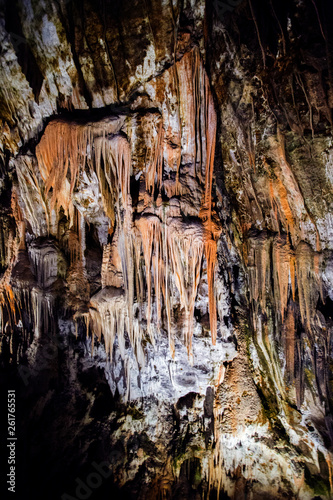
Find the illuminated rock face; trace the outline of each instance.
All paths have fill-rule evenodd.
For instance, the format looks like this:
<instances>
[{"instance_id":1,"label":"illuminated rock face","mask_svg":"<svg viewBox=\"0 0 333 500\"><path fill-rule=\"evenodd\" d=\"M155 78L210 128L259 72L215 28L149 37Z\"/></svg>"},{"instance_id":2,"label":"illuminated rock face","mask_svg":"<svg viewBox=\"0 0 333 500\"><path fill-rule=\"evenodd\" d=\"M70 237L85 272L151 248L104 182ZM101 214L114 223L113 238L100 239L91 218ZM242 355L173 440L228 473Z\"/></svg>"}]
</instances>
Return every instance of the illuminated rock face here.
<instances>
[{"instance_id":1,"label":"illuminated rock face","mask_svg":"<svg viewBox=\"0 0 333 500\"><path fill-rule=\"evenodd\" d=\"M250 0L220 19L210 2L123 2L122 11L116 2L50 2L49 6L24 0L15 12L8 2L1 11L1 156L2 165L0 231L0 323L3 365L16 362L24 383L29 380L30 393L46 378L38 367L53 336L59 334L67 350L57 343L57 364L51 360L44 368L53 381L63 368L66 388L46 389L38 411L47 415L49 401L64 401L64 411L57 410L52 419L67 430L60 437L50 422L49 440L55 461L59 461L64 447L69 458L61 465L64 478L57 493L73 488L67 465L79 476L83 463L105 460L111 450L112 486L133 498L234 498L330 498L332 487L332 398L331 347L333 286L332 165L332 87L329 28L330 10L325 3L283 5ZM98 439L103 439L103 449L95 450ZM298 17L304 16L304 27L299 26ZM86 401L84 412L77 401ZM23 54L31 65L23 65Z\"/></svg>"}]
</instances>

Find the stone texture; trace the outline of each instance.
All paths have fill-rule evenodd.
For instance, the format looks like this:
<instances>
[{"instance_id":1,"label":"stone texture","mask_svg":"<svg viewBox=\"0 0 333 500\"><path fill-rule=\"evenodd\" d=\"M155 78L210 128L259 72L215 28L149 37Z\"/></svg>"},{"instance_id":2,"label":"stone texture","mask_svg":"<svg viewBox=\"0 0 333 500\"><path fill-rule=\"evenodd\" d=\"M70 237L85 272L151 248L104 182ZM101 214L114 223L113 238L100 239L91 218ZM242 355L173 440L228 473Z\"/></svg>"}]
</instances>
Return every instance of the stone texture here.
<instances>
[{"instance_id":1,"label":"stone texture","mask_svg":"<svg viewBox=\"0 0 333 500\"><path fill-rule=\"evenodd\" d=\"M26 407L20 436L32 435L24 472L29 492L35 491L39 466L43 477L36 494L44 498L48 483L56 484L48 498L75 493L75 477L87 478L93 463L109 459L111 475L96 492L96 498L253 498L330 498L332 487L332 378L331 369L333 220L332 215L332 9L328 1L263 2L259 0L233 2L233 7L219 2L167 1L26 1L14 3L2 2L0 10L0 140L1 182L0 245L1 264L0 295L1 362L5 375L16 381ZM51 446L51 461L42 461Z\"/></svg>"}]
</instances>

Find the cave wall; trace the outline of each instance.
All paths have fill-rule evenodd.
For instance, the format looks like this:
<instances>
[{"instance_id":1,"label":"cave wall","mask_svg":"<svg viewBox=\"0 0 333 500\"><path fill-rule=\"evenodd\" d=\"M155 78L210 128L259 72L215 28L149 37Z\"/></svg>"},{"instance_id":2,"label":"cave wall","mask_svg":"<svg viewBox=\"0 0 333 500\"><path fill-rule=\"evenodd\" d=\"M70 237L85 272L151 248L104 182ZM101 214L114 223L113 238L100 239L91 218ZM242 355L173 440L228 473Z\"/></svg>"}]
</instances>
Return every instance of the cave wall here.
<instances>
[{"instance_id":1,"label":"cave wall","mask_svg":"<svg viewBox=\"0 0 333 500\"><path fill-rule=\"evenodd\" d=\"M133 498L248 498L330 498L332 483L332 381L331 369L333 220L332 215L332 9L329 2L309 0L288 2L249 0L224 8L222 2L186 1L30 1L1 3L0 103L1 231L0 325L3 369L14 373L27 404L27 419L38 442L38 420L49 414L58 396L67 411L57 409L47 425L55 462L60 459L59 435L52 422L75 422L80 440L70 437L71 424L60 438L67 451L63 466L75 476L94 460L104 460L112 449L112 485ZM57 360L37 369L51 335L60 336L66 348L57 343ZM37 389L46 372L52 382ZM59 488L72 487L70 473ZM47 472L54 482L59 469ZM104 447L96 446L101 432ZM37 464L42 455L32 452ZM99 389L89 387L94 378Z\"/></svg>"}]
</instances>

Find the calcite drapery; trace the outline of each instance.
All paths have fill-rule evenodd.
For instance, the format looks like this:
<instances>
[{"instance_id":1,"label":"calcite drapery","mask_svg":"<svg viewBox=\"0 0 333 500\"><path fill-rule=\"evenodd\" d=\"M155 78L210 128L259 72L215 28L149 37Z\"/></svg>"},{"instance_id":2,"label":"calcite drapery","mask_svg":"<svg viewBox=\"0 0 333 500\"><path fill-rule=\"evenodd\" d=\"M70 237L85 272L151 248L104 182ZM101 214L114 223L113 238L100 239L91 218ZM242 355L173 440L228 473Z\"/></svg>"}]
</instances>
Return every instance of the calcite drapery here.
<instances>
[{"instance_id":1,"label":"calcite drapery","mask_svg":"<svg viewBox=\"0 0 333 500\"><path fill-rule=\"evenodd\" d=\"M138 345L146 330L150 341L154 343L154 332L165 324L169 333L170 350L174 354L173 323L177 301L184 312L184 334L189 356L191 356L195 300L202 272L202 260L205 255L208 282L210 321L212 340L216 343L217 319L214 280L218 239L221 232L212 212L212 187L216 133L216 117L208 81L198 51L194 48L169 72L179 88L178 93L188 97L180 99L178 132L182 147L182 154L176 162L167 163L170 131L163 126L168 116L149 112L140 116L135 112L119 114L92 122L56 120L50 122L36 148L37 165L33 158L23 157L18 160L18 182L23 191L20 200L26 220L42 237L47 233L58 237L61 218L66 217L70 226L62 236L63 250L70 255L70 263L66 279L69 287L70 305L74 308L76 321L82 314L89 326L91 317L92 333L106 336L107 352L111 352L116 332L122 337L126 330L133 344ZM89 305L88 296L79 293L81 287L87 288L85 273L85 242L84 221L86 206L75 197L83 175L92 180L96 175L104 212L109 221L108 231L110 242L104 245L101 274L103 299L93 296ZM37 197L44 210L45 225L41 224L31 207ZM139 156L132 165L130 140L138 142L140 136ZM131 177L139 181L138 194L131 192ZM132 194L139 197L134 207ZM134 329L139 338L134 339Z\"/></svg>"}]
</instances>

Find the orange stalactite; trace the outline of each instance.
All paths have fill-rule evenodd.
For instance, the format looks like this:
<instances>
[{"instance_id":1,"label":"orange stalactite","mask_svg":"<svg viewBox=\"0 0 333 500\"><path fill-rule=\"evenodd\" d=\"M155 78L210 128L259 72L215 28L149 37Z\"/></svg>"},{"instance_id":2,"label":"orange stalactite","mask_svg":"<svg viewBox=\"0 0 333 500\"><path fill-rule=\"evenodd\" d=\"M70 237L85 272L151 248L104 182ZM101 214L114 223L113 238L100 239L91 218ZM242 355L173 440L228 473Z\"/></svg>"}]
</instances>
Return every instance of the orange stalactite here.
<instances>
[{"instance_id":1,"label":"orange stalactite","mask_svg":"<svg viewBox=\"0 0 333 500\"><path fill-rule=\"evenodd\" d=\"M7 249L6 253L7 257L6 262L7 268L2 276L0 280L0 332L3 333L5 325L3 323L4 316L3 313L5 308L7 310L9 323L12 329L14 324L16 324L17 312L21 317L21 304L12 287L11 280L12 270L15 264L20 248L24 249L25 227L21 209L18 202L18 196L15 188L12 189L11 204L12 213L16 221L19 233L14 236L14 232L11 230L8 235L6 243Z\"/></svg>"},{"instance_id":2,"label":"orange stalactite","mask_svg":"<svg viewBox=\"0 0 333 500\"><path fill-rule=\"evenodd\" d=\"M130 159L128 144L125 138L119 135L115 135L109 140L105 133L114 134L120 128L117 120L106 120L96 123L83 124L73 123L57 120L50 122L36 148L36 155L41 176L45 186L46 196L52 188L51 203L51 210L56 206L62 206L67 215L72 209L72 194L81 171L85 169L87 164L89 169L93 168L93 149L95 149L95 163L98 169L101 165L101 157L106 162L112 174L116 174L115 179L124 197L129 193ZM105 190L101 190L105 195Z\"/></svg>"},{"instance_id":3,"label":"orange stalactite","mask_svg":"<svg viewBox=\"0 0 333 500\"><path fill-rule=\"evenodd\" d=\"M217 325L216 302L214 286L214 279L215 267L217 259L217 246L216 241L210 240L205 243L205 252L207 263L208 294L209 302L210 320L210 324L212 340L213 345L217 344L216 343L217 331Z\"/></svg>"},{"instance_id":4,"label":"orange stalactite","mask_svg":"<svg viewBox=\"0 0 333 500\"><path fill-rule=\"evenodd\" d=\"M4 314L3 316L4 309L6 309L8 314L8 318L11 329L12 329L14 324L16 324L17 320L17 312L21 318L21 304L19 299L14 292L10 282L13 262L7 269L1 278L0 283L0 332L3 333L5 325L3 323Z\"/></svg>"},{"instance_id":5,"label":"orange stalactite","mask_svg":"<svg viewBox=\"0 0 333 500\"><path fill-rule=\"evenodd\" d=\"M60 121L54 121L49 124L36 149L36 154L39 167L42 178L45 184L45 189L46 195L52 188L51 207L52 210L56 204L62 207L68 213L71 202L71 195L75 186L80 168L84 168L87 154L87 146L91 140L91 136L89 132L89 127L78 125L70 124ZM70 171L70 182L66 179Z\"/></svg>"},{"instance_id":6,"label":"orange stalactite","mask_svg":"<svg viewBox=\"0 0 333 500\"><path fill-rule=\"evenodd\" d=\"M278 223L279 219L279 215L281 221L285 226L286 231L290 233L294 242L295 235L295 220L288 200L287 191L283 183L279 177L277 177L273 180L270 180L269 188L271 205L275 215L276 222Z\"/></svg>"},{"instance_id":7,"label":"orange stalactite","mask_svg":"<svg viewBox=\"0 0 333 500\"><path fill-rule=\"evenodd\" d=\"M282 321L283 323L288 300L289 278L291 267L291 251L289 243L281 237L274 238L272 253L273 262L274 296L275 298L277 311L280 311Z\"/></svg>"},{"instance_id":8,"label":"orange stalactite","mask_svg":"<svg viewBox=\"0 0 333 500\"><path fill-rule=\"evenodd\" d=\"M217 123L213 100L209 87L208 77L205 74L204 82L205 118L206 156L205 177L204 197L200 213L205 229L205 254L207 262L207 272L208 286L209 304L210 324L212 341L215 345L217 334L217 317L215 291L214 287L215 279L215 268L217 260L217 240L220 234L221 229L212 216L212 189L214 165L216 138L216 129Z\"/></svg>"},{"instance_id":9,"label":"orange stalactite","mask_svg":"<svg viewBox=\"0 0 333 500\"><path fill-rule=\"evenodd\" d=\"M114 241L103 249L102 290L117 286L125 288L124 298L109 296L110 301L117 303L117 308L126 298L127 312L119 324L128 327L129 338L135 343L134 335L142 336L134 320L135 290L139 304L143 302L145 282L147 306L146 310L147 328L152 342L154 341L151 326L154 299L156 305L157 327L162 323L162 302L165 308L171 352L174 356L174 341L172 334L173 288L177 287L185 317L186 343L190 356L193 330L195 300L201 275L202 256L206 256L209 297L209 309L212 340L215 345L217 334L217 318L215 288L215 269L217 261L217 243L221 230L215 213L212 208L212 191L217 121L208 79L198 51L194 49L177 62L173 71L178 93L180 130L177 145L171 141L167 146L173 150L177 146L177 163L172 158L172 167L177 168L176 185L172 187L173 179L169 178L170 190L167 186L164 191L173 197L175 192L181 197L187 198L191 192L192 183L196 192L193 207L186 199L184 214L199 218L198 224L185 222L172 203L166 207L160 195L156 200L155 191L161 192L163 181L163 162L167 156L163 116L148 116L148 128L143 131L146 142L145 176L141 180L140 195L145 204L137 214L141 214L134 223L130 184L132 165L130 142L121 131L121 119L108 119L95 123L68 123L58 119L50 123L36 149L37 161L44 187L47 211L63 208L70 221L70 236L68 246L71 257L70 286L73 290L73 301L75 296L77 283L83 283L82 264L84 260L83 243L84 235L72 200L74 191L81 174L87 169L95 172L98 179L104 210L110 221L110 232ZM96 320L99 313L104 317L108 310L104 298L92 309L91 316ZM102 333L105 328L109 331L108 342L114 337L112 326L100 317L99 322ZM190 183L181 172L181 163L189 173ZM96 308L102 308L104 312L97 313Z\"/></svg>"},{"instance_id":10,"label":"orange stalactite","mask_svg":"<svg viewBox=\"0 0 333 500\"><path fill-rule=\"evenodd\" d=\"M110 139L104 137L100 137L94 141L95 153L95 158L96 172L99 179L102 179L101 173L102 169L106 184L103 187L101 184L101 191L105 192L107 186L112 194L115 192L118 196L118 200L122 195L122 202L124 209L128 208L131 203L130 196L131 155L130 152L129 144L126 138L122 136L115 136ZM102 161L103 159L104 168L102 168Z\"/></svg>"},{"instance_id":11,"label":"orange stalactite","mask_svg":"<svg viewBox=\"0 0 333 500\"><path fill-rule=\"evenodd\" d=\"M154 195L155 187L155 183L158 190L160 191L162 183L163 152L163 145L164 133L163 124L162 120L160 120L154 143L153 149L151 153L151 158L146 160L147 165L145 177L146 181L146 190L149 194Z\"/></svg>"}]
</instances>

